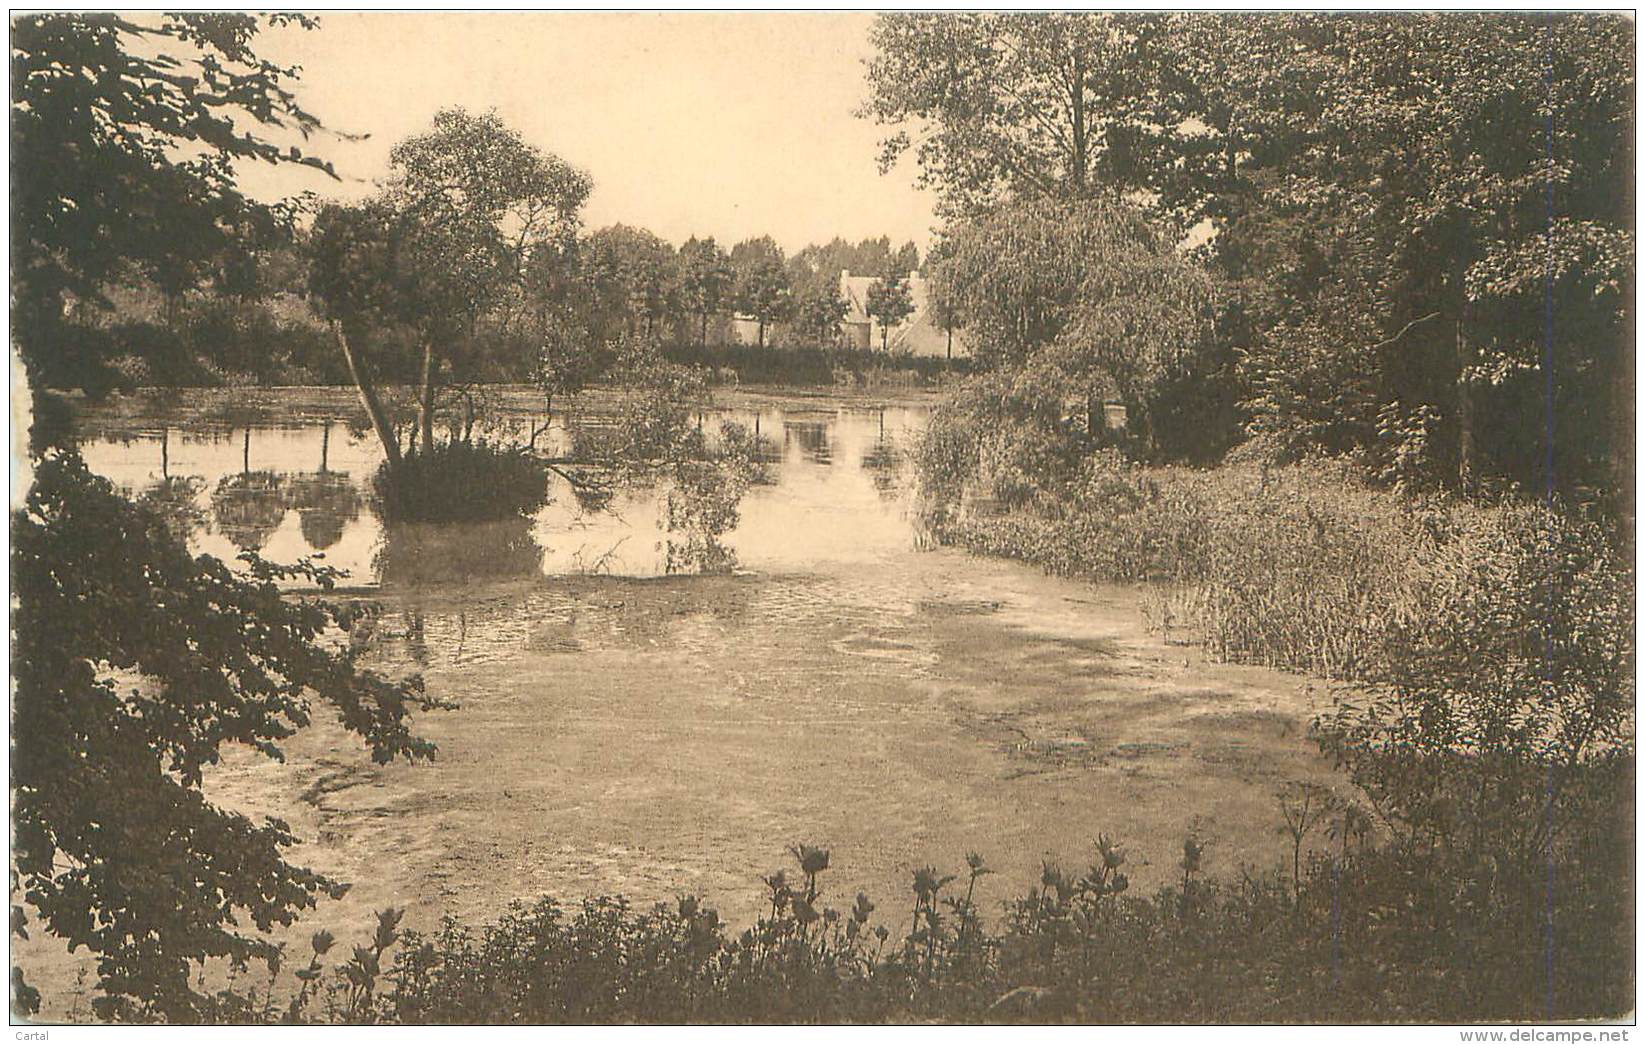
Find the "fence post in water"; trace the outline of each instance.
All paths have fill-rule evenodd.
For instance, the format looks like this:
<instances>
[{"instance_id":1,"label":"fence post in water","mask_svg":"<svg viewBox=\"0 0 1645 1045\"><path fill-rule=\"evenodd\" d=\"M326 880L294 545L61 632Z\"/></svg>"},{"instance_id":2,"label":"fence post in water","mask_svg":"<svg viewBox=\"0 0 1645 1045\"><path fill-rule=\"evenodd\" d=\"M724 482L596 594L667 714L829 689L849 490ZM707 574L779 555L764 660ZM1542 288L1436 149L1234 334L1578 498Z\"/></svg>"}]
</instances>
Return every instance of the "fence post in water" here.
<instances>
[{"instance_id":1,"label":"fence post in water","mask_svg":"<svg viewBox=\"0 0 1645 1045\"><path fill-rule=\"evenodd\" d=\"M329 418L323 427L322 438L321 456L319 470L320 474L325 474L328 469L328 463L329 435L331 426L331 422Z\"/></svg>"},{"instance_id":2,"label":"fence post in water","mask_svg":"<svg viewBox=\"0 0 1645 1045\"><path fill-rule=\"evenodd\" d=\"M243 473L249 473L249 443L251 431L249 423L244 433L243 448Z\"/></svg>"}]
</instances>

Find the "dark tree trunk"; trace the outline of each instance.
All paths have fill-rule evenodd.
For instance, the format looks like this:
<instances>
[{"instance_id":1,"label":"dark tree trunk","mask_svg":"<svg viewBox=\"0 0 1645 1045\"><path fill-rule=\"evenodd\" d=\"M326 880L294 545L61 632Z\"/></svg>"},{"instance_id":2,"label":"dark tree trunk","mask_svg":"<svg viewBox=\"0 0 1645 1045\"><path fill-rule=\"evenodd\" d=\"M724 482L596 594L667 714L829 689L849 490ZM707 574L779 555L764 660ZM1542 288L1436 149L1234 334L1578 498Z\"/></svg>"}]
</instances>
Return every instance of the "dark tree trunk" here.
<instances>
[{"instance_id":1,"label":"dark tree trunk","mask_svg":"<svg viewBox=\"0 0 1645 1045\"><path fill-rule=\"evenodd\" d=\"M1073 125L1073 149L1071 178L1077 194L1083 194L1087 178L1088 154L1088 135L1085 109L1083 60L1077 52L1073 58L1070 89L1070 96Z\"/></svg>"},{"instance_id":2,"label":"dark tree trunk","mask_svg":"<svg viewBox=\"0 0 1645 1045\"><path fill-rule=\"evenodd\" d=\"M397 436L382 405L372 380L352 349L347 336L338 324L332 323L332 330L341 350L363 407L382 446L391 471L398 470L402 460Z\"/></svg>"},{"instance_id":3,"label":"dark tree trunk","mask_svg":"<svg viewBox=\"0 0 1645 1045\"><path fill-rule=\"evenodd\" d=\"M1625 525L1625 532L1632 533L1635 507L1635 418L1636 366L1632 322L1628 326L1626 339L1618 346L1616 374L1614 381L1610 420L1611 428L1611 445L1609 450L1610 478L1618 510Z\"/></svg>"}]
</instances>

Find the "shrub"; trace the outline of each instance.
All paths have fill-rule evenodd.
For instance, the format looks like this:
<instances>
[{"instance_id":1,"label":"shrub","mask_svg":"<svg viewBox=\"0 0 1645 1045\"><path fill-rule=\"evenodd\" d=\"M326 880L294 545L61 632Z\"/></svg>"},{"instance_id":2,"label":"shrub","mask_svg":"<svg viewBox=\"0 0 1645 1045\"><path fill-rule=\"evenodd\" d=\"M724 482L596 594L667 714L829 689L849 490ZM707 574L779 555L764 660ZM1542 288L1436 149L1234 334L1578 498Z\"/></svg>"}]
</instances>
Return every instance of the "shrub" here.
<instances>
[{"instance_id":1,"label":"shrub","mask_svg":"<svg viewBox=\"0 0 1645 1045\"><path fill-rule=\"evenodd\" d=\"M493 521L533 514L548 502L548 467L526 449L481 441L436 443L430 448L419 448L405 455L396 469L383 464L373 477L373 490L386 522L466 522Z\"/></svg>"},{"instance_id":2,"label":"shrub","mask_svg":"<svg viewBox=\"0 0 1645 1045\"><path fill-rule=\"evenodd\" d=\"M270 1018L411 1024L1065 1022L1132 1023L1346 1022L1456 1022L1617 1016L1633 1006L1627 822L1620 819L1582 838L1531 874L1479 852L1436 853L1368 843L1356 806L1323 792L1312 820L1300 820L1294 868L1214 876L1215 847L1191 833L1177 851L1178 881L1141 896L1129 888L1126 848L1100 836L1081 870L1047 864L1037 884L1007 902L999 929L989 929L975 901L975 883L990 870L975 853L952 875L929 865L912 870L908 895L884 912L863 892L836 902L824 884L834 854L814 846L791 846L794 865L764 878L766 912L753 926L736 933L698 896L639 910L621 897L592 897L568 908L549 898L512 905L498 920L474 928L448 916L432 934L398 929L401 911L383 911L374 939L328 969L329 933L317 933L295 999L273 1005L274 980L262 998L220 994L219 1018L243 1022ZM1546 892L1550 873L1561 889Z\"/></svg>"},{"instance_id":3,"label":"shrub","mask_svg":"<svg viewBox=\"0 0 1645 1045\"><path fill-rule=\"evenodd\" d=\"M1414 564L1419 611L1388 621L1382 654L1357 673L1367 685L1324 723L1328 743L1391 822L1402 827L1411 841L1470 848L1497 847L1511 859L1539 859L1571 825L1603 813L1581 790L1592 778L1583 767L1631 755L1635 681L1633 577L1614 552L1609 536L1594 520L1549 504L1512 504L1487 512L1464 510L1439 517L1450 529L1430 538Z\"/></svg>"}]
</instances>

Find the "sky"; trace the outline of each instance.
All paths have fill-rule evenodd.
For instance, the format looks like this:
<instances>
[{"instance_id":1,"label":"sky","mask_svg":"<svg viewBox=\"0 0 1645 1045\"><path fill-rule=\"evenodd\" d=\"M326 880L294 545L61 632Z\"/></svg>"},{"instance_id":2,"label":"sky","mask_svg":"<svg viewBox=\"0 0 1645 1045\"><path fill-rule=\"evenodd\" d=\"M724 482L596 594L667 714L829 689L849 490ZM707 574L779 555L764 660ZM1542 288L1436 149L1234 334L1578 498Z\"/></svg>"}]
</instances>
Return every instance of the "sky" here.
<instances>
[{"instance_id":1,"label":"sky","mask_svg":"<svg viewBox=\"0 0 1645 1045\"><path fill-rule=\"evenodd\" d=\"M585 170L595 185L583 217L589 229L619 222L646 227L677 245L691 235L712 235L724 245L768 233L788 252L838 236L851 240L889 235L897 244L912 239L924 250L934 223L932 194L917 189L911 162L883 176L876 165L881 128L852 114L863 99L872 15L859 13L337 13L322 14L318 30L266 29L256 46L265 59L303 67L296 97L329 128L370 137L358 142L327 134L308 148L333 162L342 182L296 168L261 165L241 171L242 187L263 198L312 189L325 197L358 199L386 174L392 143L428 127L436 110L453 104L477 111L492 108L529 142Z\"/></svg>"}]
</instances>

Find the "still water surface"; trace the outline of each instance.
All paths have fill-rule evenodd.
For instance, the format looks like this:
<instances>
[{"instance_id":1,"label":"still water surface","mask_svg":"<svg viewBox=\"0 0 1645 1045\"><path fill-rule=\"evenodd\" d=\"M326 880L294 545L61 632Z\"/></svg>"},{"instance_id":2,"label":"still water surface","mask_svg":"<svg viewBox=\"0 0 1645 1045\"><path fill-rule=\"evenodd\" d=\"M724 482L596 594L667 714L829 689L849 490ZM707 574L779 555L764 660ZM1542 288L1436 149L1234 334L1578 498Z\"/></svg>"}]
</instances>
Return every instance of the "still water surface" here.
<instances>
[{"instance_id":1,"label":"still water surface","mask_svg":"<svg viewBox=\"0 0 1645 1045\"><path fill-rule=\"evenodd\" d=\"M310 413L282 420L265 416L237 425L178 418L174 425L162 414L132 427L91 426L82 448L89 466L138 498L159 507L187 534L192 549L232 561L240 551L253 551L277 563L313 557L346 572L351 586L410 587L543 575L655 576L665 572L666 539L661 488L626 490L605 510L582 510L564 479L555 476L551 502L530 520L481 526L385 526L372 502L371 477L383 460L373 435L352 433L342 418ZM907 549L912 541L903 453L929 413L925 406L828 405L746 397L737 406L709 411L701 417L706 431L715 433L721 420L739 422L762 436L767 476L742 499L740 524L722 539L742 568L760 572L807 570L837 564L866 562ZM566 434L557 424L552 435L563 444Z\"/></svg>"},{"instance_id":2,"label":"still water surface","mask_svg":"<svg viewBox=\"0 0 1645 1045\"><path fill-rule=\"evenodd\" d=\"M197 550L228 558L248 547L277 562L321 553L384 604L365 642L369 664L397 677L414 672L461 709L417 715L414 729L439 747L436 761L376 765L357 738L323 715L286 745L282 764L236 748L207 776L206 793L226 808L286 819L299 839L291 858L355 885L283 935L295 949L319 926L350 942L368 937L378 908L405 906L408 926L428 930L447 912L480 923L520 898L621 893L643 905L695 892L742 926L764 911L763 876L783 864L796 841L831 849L826 902L844 904L861 888L887 911L907 910L911 870L930 864L951 872L976 850L1000 873L982 880L976 898L997 926L1001 903L1038 881L1043 860L1081 868L1099 831L1127 842L1134 889L1173 880L1181 837L1197 823L1214 824L1213 870L1269 866L1282 856L1272 797L1280 781L1330 778L1304 724L1321 708L1304 679L1212 663L1143 629L1133 588L1096 588L1016 563L916 547L909 475L899 464L929 412L924 404L731 393L703 427L735 419L768 439L769 483L751 488L726 543L738 554L742 575L660 577L667 556L658 491L631 493L606 513L582 514L564 486L537 517L506 526L385 529L370 505L369 480L380 459L372 438L350 436L346 390L257 391L115 401L81 415L82 442L90 465L136 495L165 502ZM22 945L32 980L48 986L47 1009L61 1017L86 958L39 934Z\"/></svg>"}]
</instances>

